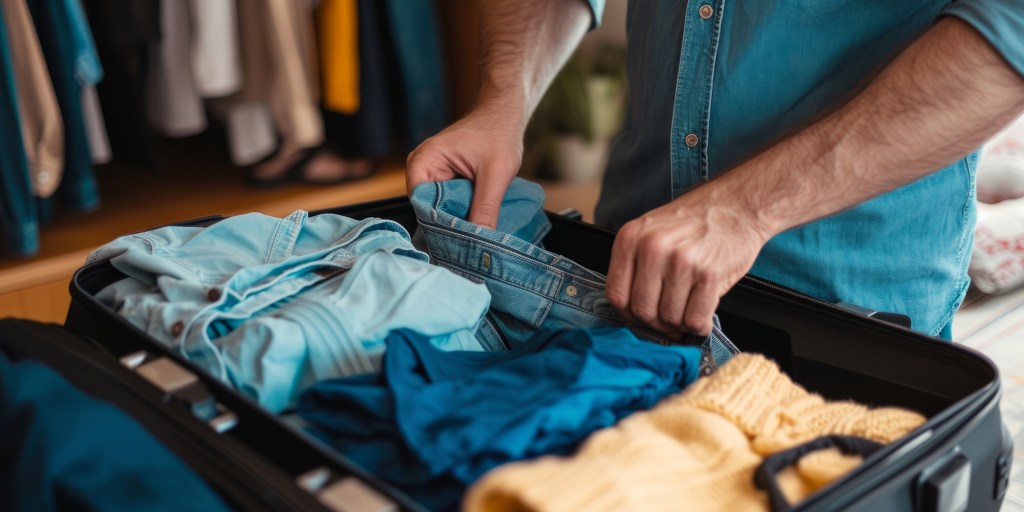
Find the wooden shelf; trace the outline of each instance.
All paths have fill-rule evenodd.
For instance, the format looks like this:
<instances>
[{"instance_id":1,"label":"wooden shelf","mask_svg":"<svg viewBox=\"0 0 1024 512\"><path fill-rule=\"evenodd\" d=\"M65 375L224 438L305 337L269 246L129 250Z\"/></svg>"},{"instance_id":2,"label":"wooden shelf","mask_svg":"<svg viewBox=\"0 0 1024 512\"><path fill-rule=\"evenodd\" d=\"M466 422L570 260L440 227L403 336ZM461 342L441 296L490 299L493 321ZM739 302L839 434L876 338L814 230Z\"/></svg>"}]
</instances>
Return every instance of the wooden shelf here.
<instances>
[{"instance_id":1,"label":"wooden shelf","mask_svg":"<svg viewBox=\"0 0 1024 512\"><path fill-rule=\"evenodd\" d=\"M205 138L161 141L161 169L157 171L129 165L101 166L97 171L103 204L97 211L86 214L58 211L53 223L42 229L40 255L30 259L0 259L0 317L11 316L57 322L63 321L69 301L67 290L70 278L94 249L124 234L148 229L179 221L213 215L234 215L256 211L280 217L298 209L315 210L397 196L405 193L405 172L399 164L386 165L375 175L365 180L328 187L290 185L268 190L254 189L245 185L242 170L231 165L216 140ZM590 221L599 188L597 183L585 184L546 184L548 208L555 211L570 207L580 210Z\"/></svg>"},{"instance_id":2,"label":"wooden shelf","mask_svg":"<svg viewBox=\"0 0 1024 512\"><path fill-rule=\"evenodd\" d=\"M42 229L40 254L30 259L0 259L0 317L13 316L49 321L62 321L68 305L67 285L73 272L82 265L91 251L121 235L184 220L212 215L233 215L256 211L279 217L298 209L313 210L401 195L405 193L404 170L397 164L383 166L376 175L361 181L326 187L290 185L268 190L253 189L245 184L242 170L231 165L215 140L209 137L161 141L161 170L155 170L120 164L99 167L96 171L100 189L102 205L97 211L86 214L57 211L54 222Z\"/></svg>"}]
</instances>

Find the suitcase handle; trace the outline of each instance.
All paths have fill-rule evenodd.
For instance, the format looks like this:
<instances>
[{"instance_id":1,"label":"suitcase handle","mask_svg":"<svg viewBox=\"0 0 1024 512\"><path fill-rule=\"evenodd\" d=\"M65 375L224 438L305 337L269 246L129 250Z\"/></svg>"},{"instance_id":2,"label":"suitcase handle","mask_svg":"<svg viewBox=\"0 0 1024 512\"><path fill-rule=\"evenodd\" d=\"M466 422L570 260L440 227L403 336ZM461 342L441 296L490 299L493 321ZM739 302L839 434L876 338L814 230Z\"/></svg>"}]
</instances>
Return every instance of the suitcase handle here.
<instances>
[{"instance_id":1,"label":"suitcase handle","mask_svg":"<svg viewBox=\"0 0 1024 512\"><path fill-rule=\"evenodd\" d=\"M217 433L224 433L237 425L237 415L217 402L195 374L166 357L155 357L143 350L123 357L119 360L121 364L132 370L155 386L184 404L195 417L206 423Z\"/></svg>"},{"instance_id":2,"label":"suitcase handle","mask_svg":"<svg viewBox=\"0 0 1024 512\"><path fill-rule=\"evenodd\" d=\"M755 486L768 494L772 512L785 512L793 509L793 504L789 503L782 491L776 478L779 472L788 467L793 465L806 455L813 452L832 447L836 448L842 453L848 455L858 455L866 458L884 446L880 443L862 437L839 435L831 435L817 438L807 442L779 452L766 457L756 470L754 476Z\"/></svg>"}]
</instances>

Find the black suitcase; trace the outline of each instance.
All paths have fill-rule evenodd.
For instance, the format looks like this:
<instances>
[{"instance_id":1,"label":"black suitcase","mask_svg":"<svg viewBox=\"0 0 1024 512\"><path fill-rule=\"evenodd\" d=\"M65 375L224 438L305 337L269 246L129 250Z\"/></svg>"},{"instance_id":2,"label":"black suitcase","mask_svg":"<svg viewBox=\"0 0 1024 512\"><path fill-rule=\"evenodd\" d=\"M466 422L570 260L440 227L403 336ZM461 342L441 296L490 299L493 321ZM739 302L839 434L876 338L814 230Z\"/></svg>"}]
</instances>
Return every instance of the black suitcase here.
<instances>
[{"instance_id":1,"label":"black suitcase","mask_svg":"<svg viewBox=\"0 0 1024 512\"><path fill-rule=\"evenodd\" d=\"M797 383L830 399L851 399L865 404L902 406L922 412L930 419L917 431L873 454L858 468L799 504L797 510L893 510L978 511L999 509L1008 484L1012 445L999 413L1000 384L997 369L988 358L968 348L945 343L883 320L868 317L747 276L722 299L718 312L725 333L744 351L760 352L774 359ZM79 269L71 283L72 302L64 326L78 337L63 336L58 344L75 345L85 340L103 348L105 364L119 360L122 367L141 368L158 361L194 375L189 386L174 386L150 377L148 386L128 368L119 368L116 378L131 379L157 419L172 424L167 429L185 445L185 458L204 473L238 473L226 484L245 509L412 510L417 505L303 433L270 414L126 322L94 298L101 289L124 277L107 262L98 262ZM609 231L550 213L553 228L545 241L546 247L598 272L606 274L614 235ZM413 232L417 223L406 197L322 211L356 218L379 217L397 221ZM210 225L220 218L214 217L187 222L182 225ZM337 489L352 490L351 481L358 481L357 492L343 493ZM210 477L219 490L222 483Z\"/></svg>"}]
</instances>

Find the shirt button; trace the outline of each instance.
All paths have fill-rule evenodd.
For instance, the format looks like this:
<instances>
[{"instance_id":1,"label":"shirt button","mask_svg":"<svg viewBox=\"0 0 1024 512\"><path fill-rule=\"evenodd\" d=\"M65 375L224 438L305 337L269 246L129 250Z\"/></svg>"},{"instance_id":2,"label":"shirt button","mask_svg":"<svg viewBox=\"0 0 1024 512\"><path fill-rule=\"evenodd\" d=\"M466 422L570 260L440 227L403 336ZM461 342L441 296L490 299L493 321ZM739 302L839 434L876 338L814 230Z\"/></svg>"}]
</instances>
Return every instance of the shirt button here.
<instances>
[{"instance_id":1,"label":"shirt button","mask_svg":"<svg viewBox=\"0 0 1024 512\"><path fill-rule=\"evenodd\" d=\"M699 141L698 137L694 134L690 133L692 134L688 134L685 138L685 142L687 146L692 148L696 146L697 145Z\"/></svg>"},{"instance_id":2,"label":"shirt button","mask_svg":"<svg viewBox=\"0 0 1024 512\"><path fill-rule=\"evenodd\" d=\"M706 20L711 18L715 10L709 5L705 4L699 8L699 14L701 18Z\"/></svg>"},{"instance_id":3,"label":"shirt button","mask_svg":"<svg viewBox=\"0 0 1024 512\"><path fill-rule=\"evenodd\" d=\"M221 298L221 292L218 288L213 288L208 291L206 298L211 302L215 302Z\"/></svg>"},{"instance_id":4,"label":"shirt button","mask_svg":"<svg viewBox=\"0 0 1024 512\"><path fill-rule=\"evenodd\" d=\"M179 336L183 332L184 326L183 321L177 321L172 325L170 329L170 333L174 336Z\"/></svg>"},{"instance_id":5,"label":"shirt button","mask_svg":"<svg viewBox=\"0 0 1024 512\"><path fill-rule=\"evenodd\" d=\"M572 285L570 285L566 287L565 292L568 296L573 297L577 295L578 291L576 287Z\"/></svg>"}]
</instances>

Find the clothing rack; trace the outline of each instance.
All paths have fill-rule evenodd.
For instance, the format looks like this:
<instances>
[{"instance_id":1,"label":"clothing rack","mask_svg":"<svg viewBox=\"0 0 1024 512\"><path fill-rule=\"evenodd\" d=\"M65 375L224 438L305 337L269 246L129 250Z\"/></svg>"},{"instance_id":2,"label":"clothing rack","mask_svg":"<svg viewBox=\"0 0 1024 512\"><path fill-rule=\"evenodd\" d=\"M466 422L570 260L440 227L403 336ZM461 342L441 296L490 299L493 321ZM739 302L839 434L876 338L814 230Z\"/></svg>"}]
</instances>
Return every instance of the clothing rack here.
<instances>
[{"instance_id":1,"label":"clothing rack","mask_svg":"<svg viewBox=\"0 0 1024 512\"><path fill-rule=\"evenodd\" d=\"M476 85L476 7L452 0L135 0L127 4L114 0L0 0L0 77L6 84L0 102L0 128L5 146L0 162L0 230L4 241L0 261L34 256L40 249L39 233L58 214L92 212L110 199L96 179L118 165L135 165L138 173L178 173L161 151L162 140L214 133L220 138L220 155L227 154L226 172L291 152L314 152L326 146L347 158L368 159L380 167L400 158L420 141L439 130L472 101Z\"/></svg>"},{"instance_id":2,"label":"clothing rack","mask_svg":"<svg viewBox=\"0 0 1024 512\"><path fill-rule=\"evenodd\" d=\"M292 185L271 190L254 190L243 183L244 169L232 161L226 127L208 103L203 105L209 121L203 134L172 138L149 128L145 129L157 156L156 168L112 147L112 163L94 164L92 149L86 151L88 169L102 204L86 213L68 202L60 189L46 202L33 197L30 204L12 205L0 190L0 219L8 219L10 210L48 203L45 216L36 217L38 252L33 256L0 250L0 314L62 322L68 304L67 282L91 250L119 235L177 221L214 214L230 215L251 211L280 215L298 209L312 210L400 195L405 191L403 163L407 145L399 144L393 152L377 161L378 172L367 180L327 187ZM462 115L473 101L478 83L477 4L460 0L434 0L450 119ZM112 0L57 0L17 0L31 5L38 4L58 8L65 4L88 6ZM22 155L20 151L0 151L0 185L7 186L13 154ZM4 142L21 133L19 125L0 122ZM6 95L8 105L17 105L14 87L2 87L0 96ZM112 71L98 51L108 80ZM236 0L236 6L270 0ZM0 66L0 79L6 80L14 74L4 75ZM91 32L100 32L94 25L86 24ZM5 104L0 97L0 116ZM64 181L60 187L73 189ZM7 8L0 2L0 12Z\"/></svg>"}]
</instances>

